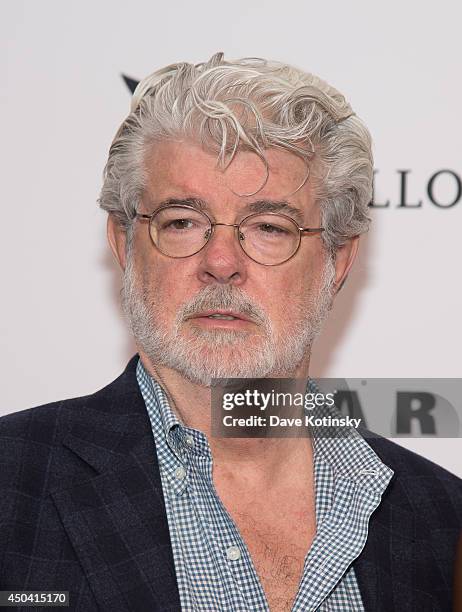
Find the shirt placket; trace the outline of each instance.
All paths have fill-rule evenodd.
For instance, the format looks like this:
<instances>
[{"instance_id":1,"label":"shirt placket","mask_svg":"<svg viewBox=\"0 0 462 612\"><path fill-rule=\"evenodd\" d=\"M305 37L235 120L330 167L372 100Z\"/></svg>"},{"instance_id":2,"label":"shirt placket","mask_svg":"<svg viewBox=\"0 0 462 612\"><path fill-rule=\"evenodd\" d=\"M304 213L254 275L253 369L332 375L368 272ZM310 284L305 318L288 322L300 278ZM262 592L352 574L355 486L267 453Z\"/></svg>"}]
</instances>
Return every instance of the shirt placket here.
<instances>
[{"instance_id":1,"label":"shirt placket","mask_svg":"<svg viewBox=\"0 0 462 612\"><path fill-rule=\"evenodd\" d=\"M208 504L215 506L217 510L210 512L211 516L207 516L208 510L204 504L198 504L199 519L209 524L209 532L218 558L228 580L232 581L233 586L232 590L234 602L234 610L253 612L268 612L265 596L245 543L230 515L222 503L214 487L212 475L213 466L211 454L205 460L202 456L197 465L197 472L201 481L198 485L207 496ZM197 499L201 499L200 493Z\"/></svg>"}]
</instances>

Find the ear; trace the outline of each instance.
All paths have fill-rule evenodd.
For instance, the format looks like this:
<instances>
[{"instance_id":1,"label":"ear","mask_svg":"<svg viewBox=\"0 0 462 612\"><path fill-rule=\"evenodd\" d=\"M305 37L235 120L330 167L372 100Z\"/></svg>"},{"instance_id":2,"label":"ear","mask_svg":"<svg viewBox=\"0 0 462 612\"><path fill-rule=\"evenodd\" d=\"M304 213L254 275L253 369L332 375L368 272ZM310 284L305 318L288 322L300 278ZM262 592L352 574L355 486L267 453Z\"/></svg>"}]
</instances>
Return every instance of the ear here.
<instances>
[{"instance_id":1,"label":"ear","mask_svg":"<svg viewBox=\"0 0 462 612\"><path fill-rule=\"evenodd\" d=\"M126 234L124 228L119 224L114 215L110 214L109 213L107 223L107 235L110 246L115 258L118 262L123 271L125 270L126 262Z\"/></svg>"},{"instance_id":2,"label":"ear","mask_svg":"<svg viewBox=\"0 0 462 612\"><path fill-rule=\"evenodd\" d=\"M344 284L356 257L359 245L359 235L350 239L337 251L335 264L336 272L335 283L337 288L335 293L338 293Z\"/></svg>"}]
</instances>

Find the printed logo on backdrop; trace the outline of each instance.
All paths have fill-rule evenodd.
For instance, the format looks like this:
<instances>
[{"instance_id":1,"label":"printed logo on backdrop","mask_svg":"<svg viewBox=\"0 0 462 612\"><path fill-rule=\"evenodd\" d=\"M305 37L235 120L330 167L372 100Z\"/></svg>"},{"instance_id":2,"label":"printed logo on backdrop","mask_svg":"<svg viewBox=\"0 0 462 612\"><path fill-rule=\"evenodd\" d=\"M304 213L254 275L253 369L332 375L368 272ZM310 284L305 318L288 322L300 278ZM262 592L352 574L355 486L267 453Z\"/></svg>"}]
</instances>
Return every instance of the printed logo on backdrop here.
<instances>
[{"instance_id":1,"label":"printed logo on backdrop","mask_svg":"<svg viewBox=\"0 0 462 612\"><path fill-rule=\"evenodd\" d=\"M436 170L429 175L424 185L417 185L413 184L412 169L398 169L393 177L386 176L387 189L392 188L396 196L382 197L380 200L374 195L370 207L380 209L409 209L420 210L426 206L432 206L440 210L451 209L462 201L462 181L460 173L452 169L443 168ZM122 74L122 79L132 95L140 81ZM374 194L376 193L381 181L379 170L374 171Z\"/></svg>"},{"instance_id":2,"label":"printed logo on backdrop","mask_svg":"<svg viewBox=\"0 0 462 612\"><path fill-rule=\"evenodd\" d=\"M379 170L374 170L374 196L370 205L372 208L421 209L426 206L432 206L439 209L449 209L460 203L462 195L462 183L460 174L452 169L442 169L435 171L429 175L424 185L417 185L412 175L412 169L398 169L394 175L387 176L385 182L380 176ZM378 200L376 195L377 187L382 187L381 181L387 184L388 189L392 188L396 196Z\"/></svg>"},{"instance_id":3,"label":"printed logo on backdrop","mask_svg":"<svg viewBox=\"0 0 462 612\"><path fill-rule=\"evenodd\" d=\"M335 405L342 414L360 417L364 427L387 437L433 437L452 438L461 436L462 410L462 379L375 379L320 379L319 386L335 387Z\"/></svg>"}]
</instances>

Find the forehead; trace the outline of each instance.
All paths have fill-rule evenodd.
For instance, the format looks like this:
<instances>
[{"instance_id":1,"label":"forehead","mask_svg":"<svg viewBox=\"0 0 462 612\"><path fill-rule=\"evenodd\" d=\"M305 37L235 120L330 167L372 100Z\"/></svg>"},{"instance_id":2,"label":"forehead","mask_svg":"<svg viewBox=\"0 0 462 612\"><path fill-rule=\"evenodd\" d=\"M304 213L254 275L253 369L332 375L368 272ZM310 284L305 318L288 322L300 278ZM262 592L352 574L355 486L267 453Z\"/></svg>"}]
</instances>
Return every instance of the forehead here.
<instances>
[{"instance_id":1,"label":"forehead","mask_svg":"<svg viewBox=\"0 0 462 612\"><path fill-rule=\"evenodd\" d=\"M223 205L244 206L255 199L285 200L305 213L313 207L313 193L312 182L308 179L300 189L309 169L303 159L289 152L272 148L265 151L265 156L268 166L268 179L264 162L254 152L238 151L226 171L217 165L217 155L206 151L197 144L183 141L167 141L155 144L146 159L147 180L146 195L149 201L155 205L168 198L197 197L212 205Z\"/></svg>"}]
</instances>

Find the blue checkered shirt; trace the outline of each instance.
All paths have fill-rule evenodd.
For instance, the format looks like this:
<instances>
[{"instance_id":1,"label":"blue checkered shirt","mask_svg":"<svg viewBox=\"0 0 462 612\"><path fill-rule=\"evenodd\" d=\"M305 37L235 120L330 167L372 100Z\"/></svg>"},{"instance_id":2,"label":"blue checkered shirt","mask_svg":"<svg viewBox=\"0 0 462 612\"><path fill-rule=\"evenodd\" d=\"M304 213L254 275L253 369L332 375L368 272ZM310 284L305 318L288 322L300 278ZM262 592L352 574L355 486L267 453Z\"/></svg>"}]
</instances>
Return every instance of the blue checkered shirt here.
<instances>
[{"instance_id":1,"label":"blue checkered shirt","mask_svg":"<svg viewBox=\"0 0 462 612\"><path fill-rule=\"evenodd\" d=\"M145 370L140 360L137 367L137 379L150 418L157 452L182 611L219 612L269 612L268 603L244 540L215 492L212 476L212 456L206 436L200 431L184 426L175 415L162 388ZM326 612L339 611L362 612L364 608L352 564L364 547L367 538L369 517L378 505L394 472L382 463L366 441L353 428L349 437L321 437L313 427L314 474L315 481L316 535L306 555L301 579L291 612L310 611Z\"/></svg>"}]
</instances>

